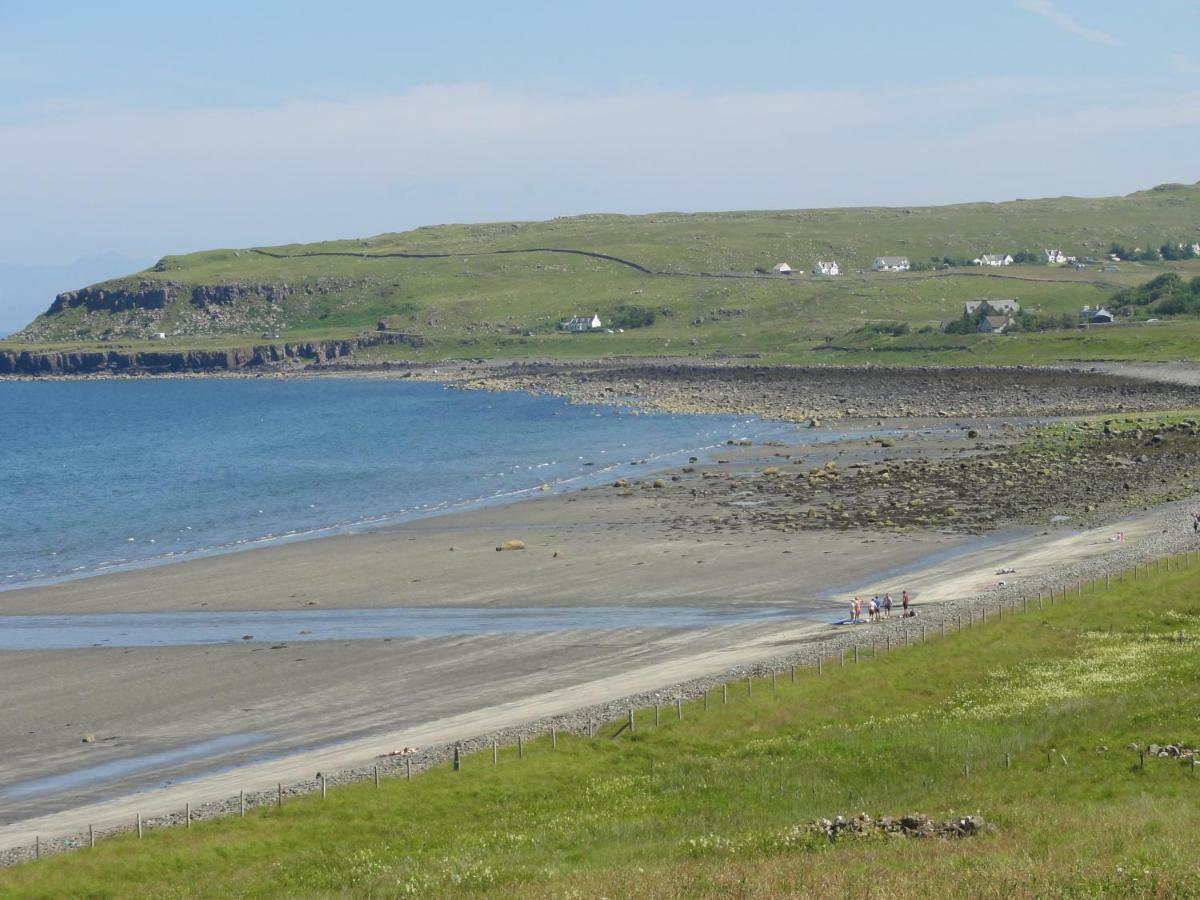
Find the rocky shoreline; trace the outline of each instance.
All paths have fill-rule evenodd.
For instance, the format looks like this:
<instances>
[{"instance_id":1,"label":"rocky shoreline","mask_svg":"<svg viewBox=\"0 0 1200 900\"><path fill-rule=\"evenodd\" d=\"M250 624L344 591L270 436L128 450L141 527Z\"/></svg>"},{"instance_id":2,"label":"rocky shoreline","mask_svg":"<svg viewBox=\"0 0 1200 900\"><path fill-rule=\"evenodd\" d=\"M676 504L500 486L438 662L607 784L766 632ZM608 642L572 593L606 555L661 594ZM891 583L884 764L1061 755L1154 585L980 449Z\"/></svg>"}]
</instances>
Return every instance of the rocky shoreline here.
<instances>
[{"instance_id":1,"label":"rocky shoreline","mask_svg":"<svg viewBox=\"0 0 1200 900\"><path fill-rule=\"evenodd\" d=\"M1119 414L1200 407L1200 386L1121 375L1089 368L1029 367L822 367L698 364L663 361L646 363L573 364L538 363L468 369L441 376L466 389L525 392L561 396L578 403L630 405L645 411L691 414L735 414L811 424L837 419L982 418L1061 416L1101 413Z\"/></svg>"}]
</instances>

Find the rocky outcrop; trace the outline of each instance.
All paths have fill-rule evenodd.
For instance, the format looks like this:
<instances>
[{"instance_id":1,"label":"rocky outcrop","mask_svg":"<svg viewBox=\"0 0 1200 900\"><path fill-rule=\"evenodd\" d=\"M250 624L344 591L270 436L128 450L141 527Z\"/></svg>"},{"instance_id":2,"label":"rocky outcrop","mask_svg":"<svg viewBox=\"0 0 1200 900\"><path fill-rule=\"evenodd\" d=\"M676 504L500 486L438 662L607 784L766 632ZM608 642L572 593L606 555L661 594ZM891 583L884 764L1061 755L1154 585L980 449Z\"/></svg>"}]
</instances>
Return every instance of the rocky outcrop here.
<instances>
[{"instance_id":1,"label":"rocky outcrop","mask_svg":"<svg viewBox=\"0 0 1200 900\"><path fill-rule=\"evenodd\" d=\"M226 284L210 284L194 286L191 290L191 301L193 305L203 308L214 305L228 305L250 297L261 297L273 302L278 302L289 296L291 290L286 283L276 284L235 283Z\"/></svg>"},{"instance_id":2,"label":"rocky outcrop","mask_svg":"<svg viewBox=\"0 0 1200 900\"><path fill-rule=\"evenodd\" d=\"M0 375L48 376L102 374L149 374L234 371L294 362L321 364L350 356L355 350L374 345L396 343L412 343L413 335L396 336L399 340L390 335L372 334L353 339L272 344L249 347L209 350L116 349L112 350L60 351L36 350L0 351Z\"/></svg>"},{"instance_id":3,"label":"rocky outcrop","mask_svg":"<svg viewBox=\"0 0 1200 900\"><path fill-rule=\"evenodd\" d=\"M62 293L56 296L47 314L53 315L81 306L93 311L122 312L135 309L162 309L176 297L183 288L179 283L168 281L153 281L143 280L132 286L107 283Z\"/></svg>"}]
</instances>

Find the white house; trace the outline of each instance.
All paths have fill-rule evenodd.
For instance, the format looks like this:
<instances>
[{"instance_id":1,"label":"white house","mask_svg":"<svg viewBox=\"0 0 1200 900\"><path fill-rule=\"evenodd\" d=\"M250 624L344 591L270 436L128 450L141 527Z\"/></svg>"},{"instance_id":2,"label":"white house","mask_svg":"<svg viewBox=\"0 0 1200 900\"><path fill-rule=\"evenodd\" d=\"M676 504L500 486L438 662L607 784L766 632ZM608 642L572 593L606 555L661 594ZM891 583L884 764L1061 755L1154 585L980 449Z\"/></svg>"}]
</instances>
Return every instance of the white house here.
<instances>
[{"instance_id":1,"label":"white house","mask_svg":"<svg viewBox=\"0 0 1200 900\"><path fill-rule=\"evenodd\" d=\"M1013 265L1013 256L1006 254L983 254L982 256L973 261L976 265L996 267Z\"/></svg>"},{"instance_id":2,"label":"white house","mask_svg":"<svg viewBox=\"0 0 1200 900\"><path fill-rule=\"evenodd\" d=\"M1059 249L1044 249L1044 258L1046 263L1052 265L1065 265L1068 261L1068 257Z\"/></svg>"},{"instance_id":3,"label":"white house","mask_svg":"<svg viewBox=\"0 0 1200 900\"><path fill-rule=\"evenodd\" d=\"M779 262L772 268L772 272L776 274L789 274L794 271L787 262Z\"/></svg>"},{"instance_id":4,"label":"white house","mask_svg":"<svg viewBox=\"0 0 1200 900\"><path fill-rule=\"evenodd\" d=\"M565 323L564 327L566 331L575 332L585 332L602 328L602 322L597 313L591 317L583 316L575 316Z\"/></svg>"},{"instance_id":5,"label":"white house","mask_svg":"<svg viewBox=\"0 0 1200 900\"><path fill-rule=\"evenodd\" d=\"M831 276L838 276L840 273L840 267L836 261L817 260L814 265L812 271L814 275Z\"/></svg>"},{"instance_id":6,"label":"white house","mask_svg":"<svg viewBox=\"0 0 1200 900\"><path fill-rule=\"evenodd\" d=\"M1192 243L1191 249L1194 256L1200 256L1200 242Z\"/></svg>"},{"instance_id":7,"label":"white house","mask_svg":"<svg viewBox=\"0 0 1200 900\"><path fill-rule=\"evenodd\" d=\"M873 264L874 271L906 271L910 269L910 263L907 257L903 257L886 256L876 258Z\"/></svg>"},{"instance_id":8,"label":"white house","mask_svg":"<svg viewBox=\"0 0 1200 900\"><path fill-rule=\"evenodd\" d=\"M166 334L163 332L155 332L150 335L150 340L166 340Z\"/></svg>"}]
</instances>

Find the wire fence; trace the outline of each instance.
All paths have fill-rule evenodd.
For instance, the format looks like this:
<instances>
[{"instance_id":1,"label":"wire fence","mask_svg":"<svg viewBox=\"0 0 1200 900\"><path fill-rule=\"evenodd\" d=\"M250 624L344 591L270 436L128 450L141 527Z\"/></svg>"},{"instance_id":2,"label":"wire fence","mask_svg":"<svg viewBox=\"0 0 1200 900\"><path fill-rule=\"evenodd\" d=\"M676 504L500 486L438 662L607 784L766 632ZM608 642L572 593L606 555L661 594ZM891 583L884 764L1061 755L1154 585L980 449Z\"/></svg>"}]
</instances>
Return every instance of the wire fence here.
<instances>
[{"instance_id":1,"label":"wire fence","mask_svg":"<svg viewBox=\"0 0 1200 900\"><path fill-rule=\"evenodd\" d=\"M626 705L623 717L603 721L589 716L585 724L572 727L550 722L541 735L556 752L560 734L615 740L648 726L652 715L654 727L662 727L664 717L680 722L685 719L685 702L697 708L693 711L703 714L713 706L727 706L741 697L752 699L757 691L777 692L780 680L795 685L798 672L807 668L822 677L829 668L840 670L892 652L964 631L1050 608L1112 587L1191 567L1198 551L1180 551L1113 574L1079 578L1034 594L1000 598L993 602L978 600L933 622L916 621L917 616L881 621L884 626L869 639L844 641L837 647L820 646L813 662L772 666L691 694L679 693L670 704ZM0 855L6 865L97 846L98 840L135 832L140 840L148 830L173 827L191 828L194 821L246 816L252 809L283 808L288 799L319 793L326 800L330 789L330 776L319 773L314 781L288 785L278 782L273 790L240 791L237 797L220 799L194 810L189 802L179 812L146 818L138 811L129 823L101 829L89 824L78 833L45 840L36 834L32 846L14 848ZM335 774L336 786L372 781L377 790L385 778L411 781L415 775L448 763L454 772L473 767L466 761L490 751L492 767L501 765L501 747L515 747L517 760L525 760L526 735L518 731L511 741L489 736L431 748L415 766L412 757L385 767L378 765ZM1046 766L1070 766L1065 753L1047 751ZM1011 769L1016 761L1012 751L1003 752L1004 768ZM1148 748L1139 748L1137 768L1144 768ZM1194 776L1199 761L1192 755L1185 771ZM972 762L965 760L960 774L970 779ZM1150 640L1148 626L1144 626L1142 640ZM1175 639L1182 643L1186 637L1181 629Z\"/></svg>"}]
</instances>

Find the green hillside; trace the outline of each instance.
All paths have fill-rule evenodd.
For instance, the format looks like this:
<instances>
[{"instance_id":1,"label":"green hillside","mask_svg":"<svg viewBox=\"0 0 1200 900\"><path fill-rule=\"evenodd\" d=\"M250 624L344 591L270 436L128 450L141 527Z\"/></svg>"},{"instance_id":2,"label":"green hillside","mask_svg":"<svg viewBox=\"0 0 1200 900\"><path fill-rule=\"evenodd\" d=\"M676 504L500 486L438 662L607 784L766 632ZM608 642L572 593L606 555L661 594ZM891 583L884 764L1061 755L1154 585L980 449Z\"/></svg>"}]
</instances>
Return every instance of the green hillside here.
<instances>
[{"instance_id":1,"label":"green hillside","mask_svg":"<svg viewBox=\"0 0 1200 900\"><path fill-rule=\"evenodd\" d=\"M103 840L97 847L0 871L0 894L31 897L296 896L716 897L749 896L1200 897L1194 835L1200 823L1196 769L1200 579L1194 554L1130 577L1059 595L1043 609L1033 600L950 618L943 638L938 611L922 611L908 647L896 626L887 652L883 626L862 626L858 652L789 674L731 682L726 706L720 689L662 712L640 710L632 735L620 721L605 725L594 738L564 735L502 750L496 767L486 750L412 779L385 779L378 790L369 781L218 821ZM831 840L812 822L862 814L898 820L916 813L942 824L979 816L990 826L970 837L918 837L872 828ZM1175 749L1139 756L1153 745Z\"/></svg>"},{"instance_id":2,"label":"green hillside","mask_svg":"<svg viewBox=\"0 0 1200 900\"><path fill-rule=\"evenodd\" d=\"M1112 244L1145 248L1200 240L1200 185L1166 185L1124 197L1093 199L1067 198L921 208L879 208L629 216L589 215L536 222L437 226L355 240L236 250L215 250L165 258L147 271L89 288L41 316L6 346L136 343L163 331L169 347L226 346L278 337L285 340L348 337L386 322L391 329L421 334L426 348L387 348L393 356L593 356L613 354L752 352L791 356L871 322L903 321L916 331L960 315L962 302L981 297L1019 298L1025 308L1056 316L1106 301L1115 291L1137 285L1168 269L1190 278L1200 272L1196 261L1121 263L1119 272L1030 265L985 270L969 266L894 274L871 272L876 255L905 255L920 268L945 258L961 262L986 252L1013 253L1056 247L1071 255L1101 259ZM562 335L555 328L563 318L596 311L606 323L643 325L618 334ZM808 275L816 258L833 258L843 267L839 278ZM779 261L801 271L789 276L768 274Z\"/></svg>"}]
</instances>

